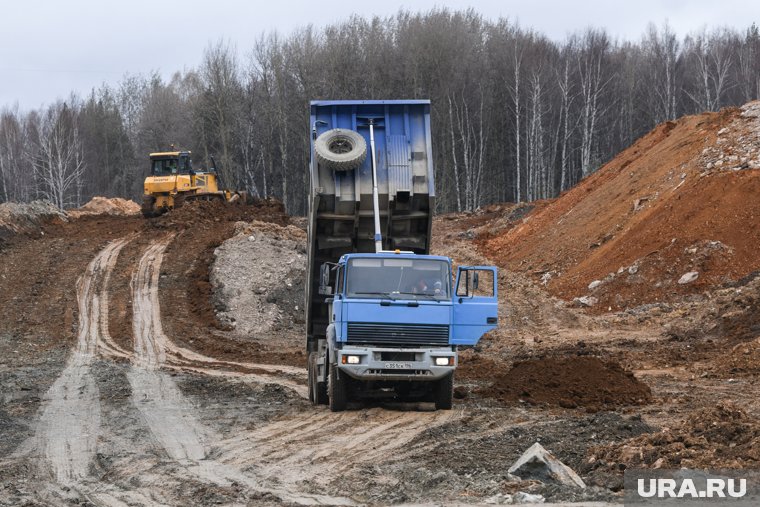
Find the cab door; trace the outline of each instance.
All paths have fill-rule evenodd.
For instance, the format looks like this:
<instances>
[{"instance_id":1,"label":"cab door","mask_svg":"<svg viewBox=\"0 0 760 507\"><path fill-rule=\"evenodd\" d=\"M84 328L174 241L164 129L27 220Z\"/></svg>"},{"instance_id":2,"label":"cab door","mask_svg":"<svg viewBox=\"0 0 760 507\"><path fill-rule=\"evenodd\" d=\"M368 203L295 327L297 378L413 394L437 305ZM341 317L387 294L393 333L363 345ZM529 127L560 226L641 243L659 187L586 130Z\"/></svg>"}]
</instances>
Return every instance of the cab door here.
<instances>
[{"instance_id":1,"label":"cab door","mask_svg":"<svg viewBox=\"0 0 760 507\"><path fill-rule=\"evenodd\" d=\"M453 300L453 322L451 338L451 345L475 345L485 333L496 328L498 323L498 299L497 268L492 266L460 266L458 269Z\"/></svg>"}]
</instances>

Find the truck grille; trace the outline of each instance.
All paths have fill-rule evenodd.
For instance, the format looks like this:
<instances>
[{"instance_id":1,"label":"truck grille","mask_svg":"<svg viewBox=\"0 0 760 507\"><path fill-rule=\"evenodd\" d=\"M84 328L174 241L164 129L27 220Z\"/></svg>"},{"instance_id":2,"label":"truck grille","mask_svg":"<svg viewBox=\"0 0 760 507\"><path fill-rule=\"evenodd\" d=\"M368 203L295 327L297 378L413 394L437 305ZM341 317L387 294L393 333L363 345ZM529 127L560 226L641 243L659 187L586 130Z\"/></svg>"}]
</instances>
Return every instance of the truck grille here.
<instances>
[{"instance_id":1,"label":"truck grille","mask_svg":"<svg viewBox=\"0 0 760 507\"><path fill-rule=\"evenodd\" d=\"M449 325L423 324L404 324L400 325L376 323L348 323L347 343L364 344L400 346L435 345L449 345Z\"/></svg>"}]
</instances>

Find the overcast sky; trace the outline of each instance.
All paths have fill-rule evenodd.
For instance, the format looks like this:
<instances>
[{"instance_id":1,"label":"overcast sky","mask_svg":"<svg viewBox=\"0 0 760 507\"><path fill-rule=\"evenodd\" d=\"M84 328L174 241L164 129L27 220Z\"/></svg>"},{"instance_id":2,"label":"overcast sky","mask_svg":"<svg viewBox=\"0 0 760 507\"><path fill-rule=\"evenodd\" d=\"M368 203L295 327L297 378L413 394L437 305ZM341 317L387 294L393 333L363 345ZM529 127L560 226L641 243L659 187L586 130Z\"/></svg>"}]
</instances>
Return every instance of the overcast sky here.
<instances>
[{"instance_id":1,"label":"overcast sky","mask_svg":"<svg viewBox=\"0 0 760 507\"><path fill-rule=\"evenodd\" d=\"M590 0L584 1L550 0L418 0L410 1L322 0L270 1L124 0L117 2L102 0L0 0L0 107L17 103L22 109L35 108L66 96L72 89L83 95L104 82L115 84L126 73L146 73L155 70L168 78L174 71L196 67L208 42L223 38L233 42L241 53L247 53L261 32L275 30L285 34L296 27L311 23L318 27L347 18L350 14L388 16L403 8L413 11L426 11L437 6L459 9L474 8L488 18L508 17L524 27L532 27L554 39L563 40L567 34L590 25L608 29L612 36L624 39L639 39L649 21L659 24L667 20L680 36L703 27L727 26L742 29L760 20L760 0Z\"/></svg>"}]
</instances>

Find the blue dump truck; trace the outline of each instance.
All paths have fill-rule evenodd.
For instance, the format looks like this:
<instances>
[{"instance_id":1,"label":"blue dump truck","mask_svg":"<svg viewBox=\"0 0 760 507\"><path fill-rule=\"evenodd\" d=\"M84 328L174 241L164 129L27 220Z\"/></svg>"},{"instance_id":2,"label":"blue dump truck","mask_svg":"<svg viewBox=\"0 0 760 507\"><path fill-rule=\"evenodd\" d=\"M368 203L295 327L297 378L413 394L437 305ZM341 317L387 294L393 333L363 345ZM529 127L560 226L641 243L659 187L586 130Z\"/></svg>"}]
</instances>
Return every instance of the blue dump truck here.
<instances>
[{"instance_id":1,"label":"blue dump truck","mask_svg":"<svg viewBox=\"0 0 760 507\"><path fill-rule=\"evenodd\" d=\"M310 136L311 142L306 309L309 395L313 404L329 404L331 411L343 411L350 402L376 397L407 401L433 401L437 409L451 409L458 347L475 345L484 333L497 327L497 275L495 266L460 266L454 279L450 258L429 254L435 193L430 123L430 103L426 100L386 100L382 101L313 101L310 113Z\"/></svg>"}]
</instances>

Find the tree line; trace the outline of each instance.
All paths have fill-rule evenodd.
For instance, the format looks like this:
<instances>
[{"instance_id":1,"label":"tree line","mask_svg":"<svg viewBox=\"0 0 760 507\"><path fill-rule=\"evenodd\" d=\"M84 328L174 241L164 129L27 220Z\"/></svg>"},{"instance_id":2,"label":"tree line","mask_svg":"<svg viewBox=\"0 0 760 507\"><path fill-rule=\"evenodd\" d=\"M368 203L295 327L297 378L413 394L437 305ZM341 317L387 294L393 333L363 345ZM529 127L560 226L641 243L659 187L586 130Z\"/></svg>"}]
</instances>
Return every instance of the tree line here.
<instances>
[{"instance_id":1,"label":"tree line","mask_svg":"<svg viewBox=\"0 0 760 507\"><path fill-rule=\"evenodd\" d=\"M293 214L305 214L308 183L308 102L314 99L431 98L438 212L470 210L492 202L533 200L553 197L577 183L658 123L685 115L741 104L760 97L760 33L756 24L744 29L706 29L680 37L667 25L650 25L638 41L615 41L604 29L588 28L559 42L505 19L487 20L475 11L435 10L423 13L400 12L389 18L356 17L322 28L308 26L284 35L274 32L261 35L253 47L242 51L224 40L208 45L199 67L175 73L167 82L158 75L128 75L116 84L104 84L84 97L74 94L38 110L25 111L6 105L0 112L0 202L47 198L61 207L79 206L95 195L120 196L139 200L148 166L147 154L174 145L193 151L196 166L206 164L213 155L226 187L244 189L257 196L279 198Z\"/></svg>"}]
</instances>

